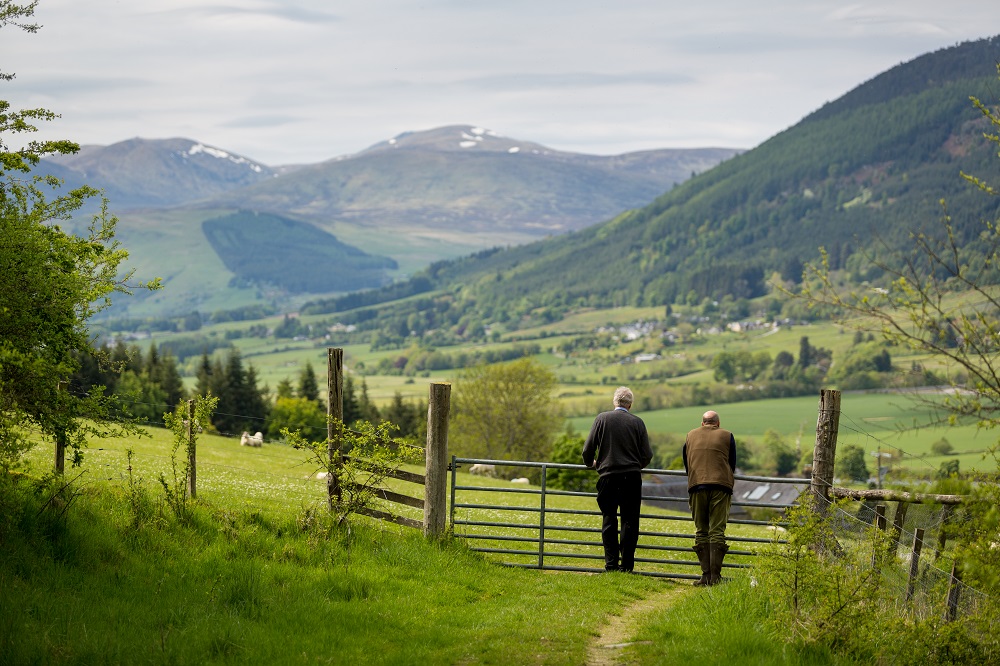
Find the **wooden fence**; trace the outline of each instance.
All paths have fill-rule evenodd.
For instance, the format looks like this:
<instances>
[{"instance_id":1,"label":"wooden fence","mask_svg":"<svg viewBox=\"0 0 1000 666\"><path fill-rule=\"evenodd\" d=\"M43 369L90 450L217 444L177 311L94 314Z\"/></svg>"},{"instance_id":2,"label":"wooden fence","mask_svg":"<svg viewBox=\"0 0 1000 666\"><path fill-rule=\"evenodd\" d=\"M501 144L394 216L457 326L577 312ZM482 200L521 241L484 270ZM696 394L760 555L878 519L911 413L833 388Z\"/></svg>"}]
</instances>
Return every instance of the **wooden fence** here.
<instances>
[{"instance_id":1,"label":"wooden fence","mask_svg":"<svg viewBox=\"0 0 1000 666\"><path fill-rule=\"evenodd\" d=\"M376 497L389 502L423 510L423 521L368 507L359 508L358 513L371 517L422 530L426 536L439 537L445 533L447 513L448 427L450 412L450 397L451 385L447 383L431 383L429 389L427 431L425 454L425 474L419 474L402 470L392 470L387 476L424 487L423 499L381 488L375 490ZM334 425L343 422L343 348L329 348L328 353L328 453L332 465L342 460L352 460L343 454L340 433ZM328 475L328 503L331 508L342 490L336 486L335 475Z\"/></svg>"}]
</instances>

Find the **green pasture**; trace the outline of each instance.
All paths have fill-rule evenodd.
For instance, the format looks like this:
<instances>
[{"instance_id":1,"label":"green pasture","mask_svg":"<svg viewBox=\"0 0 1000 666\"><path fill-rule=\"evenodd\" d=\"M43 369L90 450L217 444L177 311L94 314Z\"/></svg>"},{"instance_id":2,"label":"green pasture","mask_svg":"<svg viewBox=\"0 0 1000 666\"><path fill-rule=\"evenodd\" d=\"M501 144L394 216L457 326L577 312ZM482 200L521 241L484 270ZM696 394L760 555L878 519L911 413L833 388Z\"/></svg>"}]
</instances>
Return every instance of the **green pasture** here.
<instances>
[{"instance_id":1,"label":"green pasture","mask_svg":"<svg viewBox=\"0 0 1000 666\"><path fill-rule=\"evenodd\" d=\"M910 395L899 393L862 393L846 392L842 396L838 445L855 444L870 452L896 453L893 463L933 473L944 459L959 458L961 470L996 470L996 461L984 453L998 442L994 432L980 430L974 425L926 425L934 421L934 411L926 405L915 402ZM709 408L718 411L724 428L732 430L739 441L744 437L760 441L767 430L772 429L783 435L792 443L798 442L804 450L814 445L819 397L804 396L792 398L750 401L720 405L679 408L636 413L643 418L650 432L673 434L680 437L699 425L702 413ZM931 454L931 444L945 437L954 447L954 453L944 457ZM588 433L594 417L577 417L567 420L577 432Z\"/></svg>"},{"instance_id":2,"label":"green pasture","mask_svg":"<svg viewBox=\"0 0 1000 666\"><path fill-rule=\"evenodd\" d=\"M631 605L675 591L663 607L651 606L629 626L628 644L614 658L639 665L695 660L707 663L848 664L822 649L786 640L769 622L767 594L753 588L748 569L725 568L728 585L700 591L671 580L640 576L547 572L498 565L502 562L534 565L537 554L474 553L468 547L534 550L535 544L510 539L537 536L539 488L458 472L456 502L505 507L485 509L456 508L456 518L483 522L522 523L531 527L459 526L456 532L485 538L427 541L415 530L354 515L347 529L324 527L325 486L299 452L274 441L258 449L240 446L237 439L204 434L198 437L198 493L189 521L176 521L165 504L157 478L171 475L171 434L151 428L148 437L94 441L82 467L66 470L79 493L66 513L58 514L43 506L44 496L33 495L20 518L0 524L5 546L0 558L0 663L442 663L586 663L600 629ZM600 567L600 542L599 523L594 497L546 495L546 537L567 542L547 545L546 564ZM637 570L695 574L696 566L644 564L644 556L694 562L686 514L644 507L642 530L674 533L664 537L640 536ZM735 541L741 537L772 539L769 527L733 523L727 531L732 541L728 563L749 563L764 544ZM38 446L29 456L36 475L51 465L51 448ZM421 487L392 480L392 489L421 498ZM382 507L417 519L420 511L382 503ZM692 628L709 623L714 627L705 634ZM126 449L134 451L130 476ZM11 512L9 497L0 511Z\"/></svg>"}]
</instances>

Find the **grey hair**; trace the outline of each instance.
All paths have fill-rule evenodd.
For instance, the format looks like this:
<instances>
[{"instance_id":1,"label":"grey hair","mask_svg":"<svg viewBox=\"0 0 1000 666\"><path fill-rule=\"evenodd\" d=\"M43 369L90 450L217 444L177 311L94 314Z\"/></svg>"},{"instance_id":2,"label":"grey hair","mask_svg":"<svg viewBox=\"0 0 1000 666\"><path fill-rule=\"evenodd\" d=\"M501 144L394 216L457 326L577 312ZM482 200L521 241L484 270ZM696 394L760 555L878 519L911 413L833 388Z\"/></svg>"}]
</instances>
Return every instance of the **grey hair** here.
<instances>
[{"instance_id":1,"label":"grey hair","mask_svg":"<svg viewBox=\"0 0 1000 666\"><path fill-rule=\"evenodd\" d=\"M634 396L631 390L626 387L620 387L614 392L613 403L615 407L623 407L630 408L633 403Z\"/></svg>"}]
</instances>

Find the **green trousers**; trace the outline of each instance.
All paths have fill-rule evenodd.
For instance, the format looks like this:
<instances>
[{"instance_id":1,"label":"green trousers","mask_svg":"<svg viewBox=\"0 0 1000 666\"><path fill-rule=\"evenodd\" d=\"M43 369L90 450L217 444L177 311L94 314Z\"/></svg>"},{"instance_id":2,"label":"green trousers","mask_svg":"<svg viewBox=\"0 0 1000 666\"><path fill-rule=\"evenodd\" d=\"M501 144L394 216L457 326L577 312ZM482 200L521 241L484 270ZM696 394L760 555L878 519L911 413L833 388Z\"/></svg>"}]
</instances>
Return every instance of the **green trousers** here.
<instances>
[{"instance_id":1,"label":"green trousers","mask_svg":"<svg viewBox=\"0 0 1000 666\"><path fill-rule=\"evenodd\" d=\"M698 491L690 494L690 505L695 526L695 545L714 543L725 544L725 530L729 515L731 500L731 495L722 490L713 490Z\"/></svg>"}]
</instances>

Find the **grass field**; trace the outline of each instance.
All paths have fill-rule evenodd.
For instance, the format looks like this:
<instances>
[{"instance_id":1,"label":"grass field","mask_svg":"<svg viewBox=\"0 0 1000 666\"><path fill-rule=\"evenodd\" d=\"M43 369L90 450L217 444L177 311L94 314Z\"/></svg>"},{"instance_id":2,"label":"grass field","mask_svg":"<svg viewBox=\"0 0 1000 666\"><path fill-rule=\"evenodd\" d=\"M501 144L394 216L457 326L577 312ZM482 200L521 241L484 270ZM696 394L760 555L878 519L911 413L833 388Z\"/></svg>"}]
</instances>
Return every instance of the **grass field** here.
<instances>
[{"instance_id":1,"label":"grass field","mask_svg":"<svg viewBox=\"0 0 1000 666\"><path fill-rule=\"evenodd\" d=\"M815 644L788 643L770 622L768 595L752 588L746 569L725 569L729 584L701 591L671 581L639 576L546 572L497 565L501 560L530 565L534 556L471 552L463 538L426 541L418 531L354 516L346 529L331 528L323 519L325 488L298 451L271 441L259 449L241 447L235 439L204 434L198 438L198 497L187 520L177 520L164 502L157 478L170 475L171 437L164 429L150 429L150 437L94 441L82 468L67 471L78 493L68 506L22 488L19 505L9 493L16 483L0 486L0 663L276 663L360 663L389 664L516 663L581 664L603 649L593 641L612 618L676 588L668 607L649 606L628 625L629 644L608 652L615 663L850 664ZM461 469L456 478L458 503L503 505L508 509L456 509L458 519L531 524L538 522L538 486L512 486L508 481L471 476ZM600 523L593 497L548 495L546 524L550 538L599 541L596 533L551 528L596 528ZM639 546L676 547L677 551L639 549L637 569L694 573L695 567L642 563L643 555L691 560L690 538L642 536ZM476 547L533 548L533 543L507 541L508 536L537 534L537 528L459 527L458 533L477 533L487 538L467 541ZM599 546L559 542L547 563L599 566ZM690 533L684 514L644 507L643 529ZM729 537L768 537L772 532L763 526L730 524ZM39 447L29 454L37 474L49 466L52 451ZM420 487L393 481L395 490L420 497ZM731 541L733 551L757 548L753 543ZM752 562L751 556L732 554L726 562ZM127 448L133 451L131 477L128 470ZM560 510L585 511L590 515L560 514Z\"/></svg>"},{"instance_id":2,"label":"grass field","mask_svg":"<svg viewBox=\"0 0 1000 666\"><path fill-rule=\"evenodd\" d=\"M979 430L975 425L937 426L915 429L911 427L928 423L934 414L927 406L918 404L905 394L847 392L842 395L838 446L854 444L869 452L898 452L901 456L898 463L918 471L935 472L944 459L959 458L962 470L996 470L996 461L984 452L998 442L995 433ZM811 449L815 440L818 397L803 397L743 402L712 406L720 415L723 427L733 431L739 443L741 438L750 438L760 441L767 430L774 429L793 442L800 439L803 449ZM706 407L699 406L639 413L651 432L670 433L683 437L686 432L697 426ZM943 437L954 446L954 452L946 456L934 456L930 446ZM588 433L593 417L578 417L568 421L579 432Z\"/></svg>"}]
</instances>

